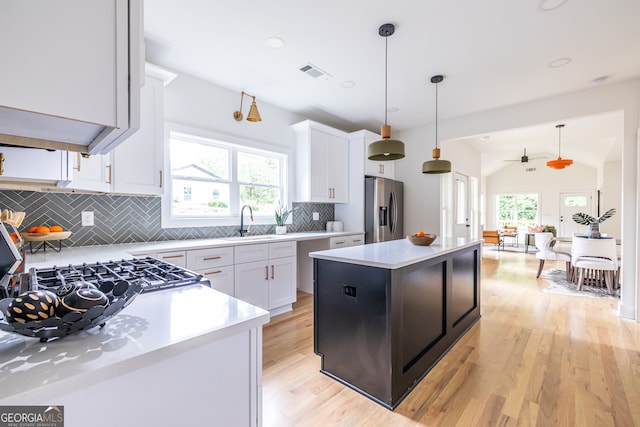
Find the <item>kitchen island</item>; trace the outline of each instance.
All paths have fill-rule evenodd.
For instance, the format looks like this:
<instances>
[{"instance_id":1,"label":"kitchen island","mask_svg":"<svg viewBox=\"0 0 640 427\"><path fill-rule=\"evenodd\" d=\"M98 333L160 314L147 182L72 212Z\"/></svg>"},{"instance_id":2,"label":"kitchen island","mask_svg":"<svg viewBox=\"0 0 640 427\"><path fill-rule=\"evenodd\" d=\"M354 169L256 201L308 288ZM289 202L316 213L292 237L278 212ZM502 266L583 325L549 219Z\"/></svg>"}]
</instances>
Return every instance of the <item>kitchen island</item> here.
<instances>
[{"instance_id":1,"label":"kitchen island","mask_svg":"<svg viewBox=\"0 0 640 427\"><path fill-rule=\"evenodd\" d=\"M394 409L402 400L468 329L480 318L480 275L481 241L462 239L438 241L431 246L415 246L405 239L325 251L313 252L309 254L314 260L314 351L322 357L321 368L322 372L390 409Z\"/></svg>"},{"instance_id":2,"label":"kitchen island","mask_svg":"<svg viewBox=\"0 0 640 427\"><path fill-rule=\"evenodd\" d=\"M262 342L262 325L269 321L269 312L201 285L192 285L141 294L125 309L107 322L105 328L96 328L47 343L15 334L0 332L0 405L63 405L66 427L87 426L141 426L216 425L261 426Z\"/></svg>"}]
</instances>

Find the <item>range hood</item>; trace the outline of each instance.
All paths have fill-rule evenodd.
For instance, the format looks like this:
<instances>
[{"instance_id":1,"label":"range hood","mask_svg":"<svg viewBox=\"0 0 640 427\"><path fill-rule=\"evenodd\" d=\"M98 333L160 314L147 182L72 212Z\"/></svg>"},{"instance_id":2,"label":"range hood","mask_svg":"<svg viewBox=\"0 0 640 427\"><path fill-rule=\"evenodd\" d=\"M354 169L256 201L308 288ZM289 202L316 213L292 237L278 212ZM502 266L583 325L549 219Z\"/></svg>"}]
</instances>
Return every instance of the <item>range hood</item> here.
<instances>
[{"instance_id":1,"label":"range hood","mask_svg":"<svg viewBox=\"0 0 640 427\"><path fill-rule=\"evenodd\" d=\"M129 126L120 128L79 121L71 119L4 107L0 107L0 144L25 147L50 149L95 154L103 154L109 152L138 129L138 124L127 120Z\"/></svg>"},{"instance_id":2,"label":"range hood","mask_svg":"<svg viewBox=\"0 0 640 427\"><path fill-rule=\"evenodd\" d=\"M14 41L3 48L3 64L0 68L0 144L95 154L106 154L138 130L140 121L140 90L143 83L144 71L143 9L142 0L115 0L113 1L74 5L51 2L35 5L31 2L12 2L7 11L11 19L4 20L0 30L0 38Z\"/></svg>"}]
</instances>

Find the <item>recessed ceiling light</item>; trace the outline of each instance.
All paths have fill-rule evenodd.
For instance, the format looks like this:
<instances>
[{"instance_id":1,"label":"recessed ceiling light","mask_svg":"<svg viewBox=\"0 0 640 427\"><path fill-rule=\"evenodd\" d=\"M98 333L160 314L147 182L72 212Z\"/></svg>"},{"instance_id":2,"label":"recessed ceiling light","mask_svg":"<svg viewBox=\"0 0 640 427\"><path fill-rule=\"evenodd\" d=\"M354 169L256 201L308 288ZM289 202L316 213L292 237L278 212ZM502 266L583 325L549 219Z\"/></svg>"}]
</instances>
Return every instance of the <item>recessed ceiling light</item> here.
<instances>
[{"instance_id":1,"label":"recessed ceiling light","mask_svg":"<svg viewBox=\"0 0 640 427\"><path fill-rule=\"evenodd\" d=\"M399 111L399 108L397 107L388 107L386 111L390 113L394 113Z\"/></svg>"},{"instance_id":2,"label":"recessed ceiling light","mask_svg":"<svg viewBox=\"0 0 640 427\"><path fill-rule=\"evenodd\" d=\"M356 84L354 81L346 80L339 85L343 88L353 88Z\"/></svg>"},{"instance_id":3,"label":"recessed ceiling light","mask_svg":"<svg viewBox=\"0 0 640 427\"><path fill-rule=\"evenodd\" d=\"M267 45L272 48L277 49L278 49L284 46L285 44L284 40L280 38L276 37L268 37L266 41Z\"/></svg>"},{"instance_id":4,"label":"recessed ceiling light","mask_svg":"<svg viewBox=\"0 0 640 427\"><path fill-rule=\"evenodd\" d=\"M550 68L557 68L565 66L572 62L572 59L568 57L562 57L564 58L559 58L554 60L548 64L549 69Z\"/></svg>"},{"instance_id":5,"label":"recessed ceiling light","mask_svg":"<svg viewBox=\"0 0 640 427\"><path fill-rule=\"evenodd\" d=\"M542 12L545 12L553 10L558 8L562 6L567 3L568 0L542 0L538 5L538 10Z\"/></svg>"},{"instance_id":6,"label":"recessed ceiling light","mask_svg":"<svg viewBox=\"0 0 640 427\"><path fill-rule=\"evenodd\" d=\"M483 136L479 139L481 139L481 141L485 142L490 140L490 136Z\"/></svg>"}]
</instances>

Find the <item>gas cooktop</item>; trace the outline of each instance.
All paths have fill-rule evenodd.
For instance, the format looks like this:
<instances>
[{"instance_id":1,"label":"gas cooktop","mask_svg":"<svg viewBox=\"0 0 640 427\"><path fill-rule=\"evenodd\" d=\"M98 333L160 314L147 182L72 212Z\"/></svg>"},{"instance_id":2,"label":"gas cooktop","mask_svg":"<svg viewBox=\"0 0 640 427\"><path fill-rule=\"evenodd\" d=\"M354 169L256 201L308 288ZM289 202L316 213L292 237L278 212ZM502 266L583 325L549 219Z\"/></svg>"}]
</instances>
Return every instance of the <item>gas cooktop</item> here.
<instances>
[{"instance_id":1,"label":"gas cooktop","mask_svg":"<svg viewBox=\"0 0 640 427\"><path fill-rule=\"evenodd\" d=\"M194 284L203 284L210 287L210 282L201 275L186 269L151 257L137 259L101 262L89 264L85 263L78 265L54 266L50 268L29 269L29 280L31 289L54 288L77 282L90 283L99 287L105 282L110 281L115 285L120 281L140 281L143 286L143 292L189 285Z\"/></svg>"}]
</instances>

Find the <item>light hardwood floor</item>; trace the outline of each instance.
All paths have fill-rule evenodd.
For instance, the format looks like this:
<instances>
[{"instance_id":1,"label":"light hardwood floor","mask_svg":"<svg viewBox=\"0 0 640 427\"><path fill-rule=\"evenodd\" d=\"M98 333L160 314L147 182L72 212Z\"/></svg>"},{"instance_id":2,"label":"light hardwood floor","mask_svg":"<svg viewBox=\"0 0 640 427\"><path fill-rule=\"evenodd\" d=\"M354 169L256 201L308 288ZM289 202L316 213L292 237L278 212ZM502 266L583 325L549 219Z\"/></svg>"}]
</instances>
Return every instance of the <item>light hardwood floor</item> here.
<instances>
[{"instance_id":1,"label":"light hardwood floor","mask_svg":"<svg viewBox=\"0 0 640 427\"><path fill-rule=\"evenodd\" d=\"M537 261L534 254L486 250L482 260L481 318L416 387L395 411L390 411L319 372L321 359L313 353L313 296L300 292L293 311L273 318L264 328L263 375L263 423L264 427L309 426L622 426L640 426L640 324L616 317L617 299L560 296L541 292L548 284L543 278L535 279ZM544 267L564 269L564 263L547 262Z\"/></svg>"}]
</instances>

